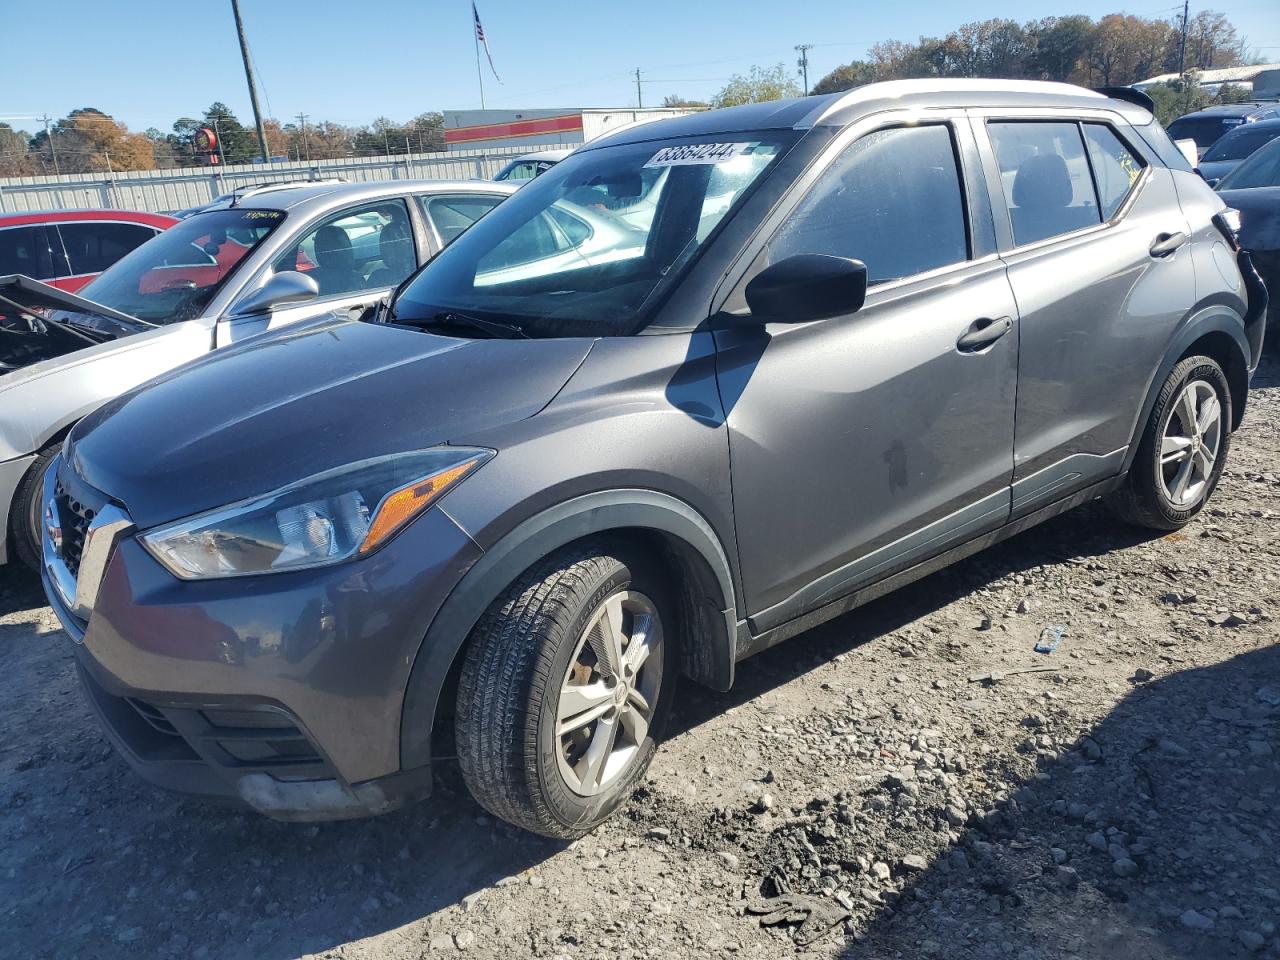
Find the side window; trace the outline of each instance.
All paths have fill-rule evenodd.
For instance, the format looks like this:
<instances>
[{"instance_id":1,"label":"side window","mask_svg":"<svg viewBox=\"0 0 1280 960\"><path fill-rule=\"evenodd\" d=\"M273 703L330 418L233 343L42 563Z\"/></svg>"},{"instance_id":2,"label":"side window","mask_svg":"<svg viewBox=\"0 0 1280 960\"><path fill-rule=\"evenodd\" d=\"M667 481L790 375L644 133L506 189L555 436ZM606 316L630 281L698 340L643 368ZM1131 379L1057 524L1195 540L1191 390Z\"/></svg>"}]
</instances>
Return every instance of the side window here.
<instances>
[{"instance_id":1,"label":"side window","mask_svg":"<svg viewBox=\"0 0 1280 960\"><path fill-rule=\"evenodd\" d=\"M59 233L70 264L71 274L76 275L100 273L128 253L156 235L156 229L140 224L100 222L70 222L58 224L56 228Z\"/></svg>"},{"instance_id":2,"label":"side window","mask_svg":"<svg viewBox=\"0 0 1280 960\"><path fill-rule=\"evenodd\" d=\"M1131 151L1107 125L1096 123L1085 123L1083 127L1089 156L1100 201L1100 207L1103 219L1110 219L1124 202L1142 172L1144 162Z\"/></svg>"},{"instance_id":3,"label":"side window","mask_svg":"<svg viewBox=\"0 0 1280 960\"><path fill-rule=\"evenodd\" d=\"M397 285L416 268L416 256L407 209L403 201L394 199L347 209L324 220L283 252L272 264L273 271L305 271L317 281L321 296L334 296Z\"/></svg>"},{"instance_id":4,"label":"side window","mask_svg":"<svg viewBox=\"0 0 1280 960\"><path fill-rule=\"evenodd\" d=\"M1101 220L1079 127L1075 122L1016 122L988 122L988 128L997 159L1016 244L1024 245L1099 224Z\"/></svg>"},{"instance_id":5,"label":"side window","mask_svg":"<svg viewBox=\"0 0 1280 960\"><path fill-rule=\"evenodd\" d=\"M538 164L530 161L526 161L517 164L510 168L501 179L508 181L521 181L531 179L537 176L539 172Z\"/></svg>"},{"instance_id":6,"label":"side window","mask_svg":"<svg viewBox=\"0 0 1280 960\"><path fill-rule=\"evenodd\" d=\"M477 220L496 206L504 198L500 196L419 196L418 201L428 219L434 226L444 245L448 245Z\"/></svg>"},{"instance_id":7,"label":"side window","mask_svg":"<svg viewBox=\"0 0 1280 960\"><path fill-rule=\"evenodd\" d=\"M23 274L39 280L53 279L54 273L45 227L36 225L0 229L0 276L12 274Z\"/></svg>"},{"instance_id":8,"label":"side window","mask_svg":"<svg viewBox=\"0 0 1280 960\"><path fill-rule=\"evenodd\" d=\"M825 254L857 259L866 263L871 284L906 277L964 261L969 257L962 186L951 132L946 124L880 129L857 140L824 172L768 244L768 263L801 254Z\"/></svg>"}]
</instances>

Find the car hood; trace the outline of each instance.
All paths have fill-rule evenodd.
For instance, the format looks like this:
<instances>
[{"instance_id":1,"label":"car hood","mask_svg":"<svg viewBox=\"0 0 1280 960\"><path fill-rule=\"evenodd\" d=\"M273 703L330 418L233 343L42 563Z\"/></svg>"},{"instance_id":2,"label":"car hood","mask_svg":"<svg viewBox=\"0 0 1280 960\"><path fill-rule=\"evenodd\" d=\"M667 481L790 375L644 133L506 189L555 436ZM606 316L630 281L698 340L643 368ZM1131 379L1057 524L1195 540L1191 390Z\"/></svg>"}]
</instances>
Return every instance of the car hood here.
<instances>
[{"instance_id":1,"label":"car hood","mask_svg":"<svg viewBox=\"0 0 1280 960\"><path fill-rule=\"evenodd\" d=\"M0 378L0 386L6 386L15 373L106 342L155 327L130 316L69 292L21 275L0 276Z\"/></svg>"},{"instance_id":2,"label":"car hood","mask_svg":"<svg viewBox=\"0 0 1280 960\"><path fill-rule=\"evenodd\" d=\"M124 505L139 527L145 528L262 494L317 473L371 457L429 447L537 414L555 395L587 356L592 339L523 340L455 339L402 328L349 320L309 322L211 355L109 403L75 427L67 447L70 463L83 480Z\"/></svg>"},{"instance_id":3,"label":"car hood","mask_svg":"<svg viewBox=\"0 0 1280 960\"><path fill-rule=\"evenodd\" d=\"M1239 235L1242 246L1251 251L1280 250L1280 186L1221 190L1218 194L1227 206L1240 211L1241 226Z\"/></svg>"}]
</instances>

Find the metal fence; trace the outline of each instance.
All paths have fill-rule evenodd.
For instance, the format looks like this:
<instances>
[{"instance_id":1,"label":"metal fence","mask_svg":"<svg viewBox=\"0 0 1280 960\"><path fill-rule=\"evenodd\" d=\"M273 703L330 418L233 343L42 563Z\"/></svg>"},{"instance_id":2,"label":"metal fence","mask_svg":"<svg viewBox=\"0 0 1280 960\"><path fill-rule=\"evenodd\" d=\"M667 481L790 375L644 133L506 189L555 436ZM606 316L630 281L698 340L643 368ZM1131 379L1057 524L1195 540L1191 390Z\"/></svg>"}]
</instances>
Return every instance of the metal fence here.
<instances>
[{"instance_id":1,"label":"metal fence","mask_svg":"<svg viewBox=\"0 0 1280 960\"><path fill-rule=\"evenodd\" d=\"M351 181L374 181L388 179L489 179L512 157L538 147L494 147L481 152L453 152L329 160L187 168L105 174L0 178L0 212L89 208L109 208L156 212L171 212L210 201L217 196L243 186L271 182L339 178Z\"/></svg>"}]
</instances>

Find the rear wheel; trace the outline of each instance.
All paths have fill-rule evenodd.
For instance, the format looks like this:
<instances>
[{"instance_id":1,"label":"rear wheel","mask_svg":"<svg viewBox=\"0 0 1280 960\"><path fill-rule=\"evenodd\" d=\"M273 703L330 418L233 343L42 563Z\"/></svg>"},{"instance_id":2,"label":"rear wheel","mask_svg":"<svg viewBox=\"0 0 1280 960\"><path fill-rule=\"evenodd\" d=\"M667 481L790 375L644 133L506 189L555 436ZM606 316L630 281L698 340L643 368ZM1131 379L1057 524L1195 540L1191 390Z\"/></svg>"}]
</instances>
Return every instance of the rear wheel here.
<instances>
[{"instance_id":1,"label":"rear wheel","mask_svg":"<svg viewBox=\"0 0 1280 960\"><path fill-rule=\"evenodd\" d=\"M61 448L55 444L41 451L17 488L10 510L10 523L9 540L11 552L25 565L33 571L38 571L41 563L42 491L45 474L50 463Z\"/></svg>"},{"instance_id":2,"label":"rear wheel","mask_svg":"<svg viewBox=\"0 0 1280 960\"><path fill-rule=\"evenodd\" d=\"M519 578L493 603L472 633L459 684L455 731L460 764L467 787L482 806L503 819L542 835L572 839L591 831L631 795L654 755L655 739L668 713L675 674L671 634L671 606L664 579L642 559L602 543L585 543L554 554Z\"/></svg>"},{"instance_id":3,"label":"rear wheel","mask_svg":"<svg viewBox=\"0 0 1280 960\"><path fill-rule=\"evenodd\" d=\"M1184 359L1170 373L1157 398L1126 483L1107 500L1122 520L1158 530L1177 530L1186 524L1204 507L1220 479L1228 452L1232 411L1230 391L1222 368L1210 357L1198 356Z\"/></svg>"}]
</instances>

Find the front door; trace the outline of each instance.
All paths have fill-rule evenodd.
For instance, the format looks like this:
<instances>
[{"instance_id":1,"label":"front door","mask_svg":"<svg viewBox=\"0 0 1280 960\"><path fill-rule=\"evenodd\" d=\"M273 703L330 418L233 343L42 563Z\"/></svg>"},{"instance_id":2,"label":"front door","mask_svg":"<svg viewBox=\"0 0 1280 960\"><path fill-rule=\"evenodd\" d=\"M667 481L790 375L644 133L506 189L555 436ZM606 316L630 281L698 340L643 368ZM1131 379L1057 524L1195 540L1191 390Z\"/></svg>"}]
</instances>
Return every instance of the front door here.
<instances>
[{"instance_id":1,"label":"front door","mask_svg":"<svg viewBox=\"0 0 1280 960\"><path fill-rule=\"evenodd\" d=\"M1009 511L1018 351L1017 312L1003 265L995 255L987 197L973 170L978 164L968 126L946 121L876 128L837 148L831 161L777 227L724 306L732 314L746 310L741 288L762 267L797 254L828 254L863 260L870 284L865 306L855 314L812 322L718 331L720 390L730 432L731 477L744 592L753 633L759 633L1005 522Z\"/></svg>"},{"instance_id":2,"label":"front door","mask_svg":"<svg viewBox=\"0 0 1280 960\"><path fill-rule=\"evenodd\" d=\"M365 203L328 216L295 238L248 288L255 291L275 273L283 271L301 271L316 280L320 297L265 313L237 316L234 304L225 319L218 324L218 346L223 346L267 330L273 330L329 311L337 315L354 315L385 298L417 267L418 261L409 213L403 200L394 199Z\"/></svg>"}]
</instances>

